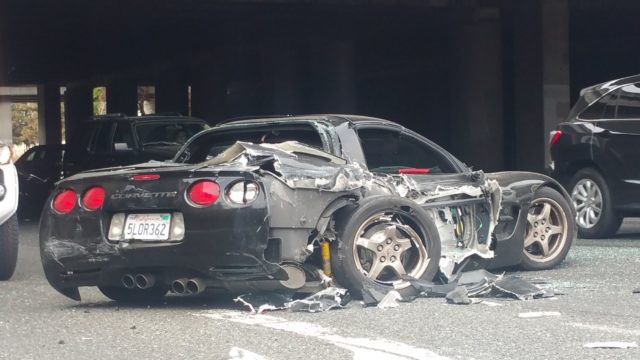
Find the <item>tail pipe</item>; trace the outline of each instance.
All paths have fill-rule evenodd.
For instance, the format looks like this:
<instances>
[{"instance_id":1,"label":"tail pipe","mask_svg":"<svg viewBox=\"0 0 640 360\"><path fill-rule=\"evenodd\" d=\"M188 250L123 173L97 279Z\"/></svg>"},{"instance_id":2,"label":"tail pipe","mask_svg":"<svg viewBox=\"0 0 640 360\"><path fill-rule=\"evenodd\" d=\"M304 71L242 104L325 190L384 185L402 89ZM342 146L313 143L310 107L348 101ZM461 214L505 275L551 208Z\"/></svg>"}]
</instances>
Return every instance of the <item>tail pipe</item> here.
<instances>
[{"instance_id":1,"label":"tail pipe","mask_svg":"<svg viewBox=\"0 0 640 360\"><path fill-rule=\"evenodd\" d=\"M187 294L187 283L190 279L182 278L180 279L174 280L171 285L171 287L172 291L178 294Z\"/></svg>"},{"instance_id":2,"label":"tail pipe","mask_svg":"<svg viewBox=\"0 0 640 360\"><path fill-rule=\"evenodd\" d=\"M204 279L200 278L193 278L189 280L188 280L186 284L186 290L188 294L195 295L202 293L206 288L206 284Z\"/></svg>"},{"instance_id":3,"label":"tail pipe","mask_svg":"<svg viewBox=\"0 0 640 360\"><path fill-rule=\"evenodd\" d=\"M142 289L146 289L150 288L154 286L156 282L156 276L153 274L141 273L143 274L137 274L135 277L135 284L137 288Z\"/></svg>"},{"instance_id":4,"label":"tail pipe","mask_svg":"<svg viewBox=\"0 0 640 360\"><path fill-rule=\"evenodd\" d=\"M124 274L121 279L121 282L124 287L128 289L134 289L136 286L136 281L134 275L130 274Z\"/></svg>"}]
</instances>

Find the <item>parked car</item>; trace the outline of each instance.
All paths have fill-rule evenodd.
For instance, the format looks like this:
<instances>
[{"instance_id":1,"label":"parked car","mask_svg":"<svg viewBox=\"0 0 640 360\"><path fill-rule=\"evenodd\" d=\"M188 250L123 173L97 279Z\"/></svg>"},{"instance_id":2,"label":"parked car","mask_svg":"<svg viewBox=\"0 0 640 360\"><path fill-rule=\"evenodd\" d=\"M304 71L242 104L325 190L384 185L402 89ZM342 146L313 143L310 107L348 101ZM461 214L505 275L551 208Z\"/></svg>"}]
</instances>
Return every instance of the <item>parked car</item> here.
<instances>
[{"instance_id":1,"label":"parked car","mask_svg":"<svg viewBox=\"0 0 640 360\"><path fill-rule=\"evenodd\" d=\"M545 175L525 172L485 173L474 171L433 142L391 121L352 115L313 115L288 117L248 119L225 123L191 137L171 163L153 163L83 172L57 183L41 220L40 247L46 278L58 292L80 301L79 286L97 286L109 298L122 301L149 300L163 297L169 289L180 294L196 294L212 287L232 291L279 290L296 291L318 287L331 273L337 282L359 296L364 288L386 291L394 287L403 294L414 292L407 277L432 280L438 271L449 278L463 268L518 266L532 271L557 266L566 257L576 232L570 197L558 182Z\"/></svg>"},{"instance_id":2,"label":"parked car","mask_svg":"<svg viewBox=\"0 0 640 360\"><path fill-rule=\"evenodd\" d=\"M616 233L624 217L640 215L640 74L593 86L582 90L578 101L572 109L566 122L561 123L556 130L551 132L550 150L552 162L550 167L552 176L564 184L571 194L573 204L576 210L579 235L586 238L600 238L610 236Z\"/></svg>"},{"instance_id":3,"label":"parked car","mask_svg":"<svg viewBox=\"0 0 640 360\"><path fill-rule=\"evenodd\" d=\"M129 117L121 114L111 114L100 116L95 116L85 123L79 136L70 139L66 146L52 145L37 148L24 154L16 163L21 174L20 179L23 186L20 214L27 216L38 215L55 182L64 177L86 170L106 167L127 165L155 160L162 161L171 159L188 138L208 127L207 123L200 119L173 114L167 115L154 115Z\"/></svg>"},{"instance_id":4,"label":"parked car","mask_svg":"<svg viewBox=\"0 0 640 360\"><path fill-rule=\"evenodd\" d=\"M18 205L18 184L17 173L12 161L12 151L10 146L0 142L0 281L11 279L16 266L19 242L18 226L16 212Z\"/></svg>"},{"instance_id":5,"label":"parked car","mask_svg":"<svg viewBox=\"0 0 640 360\"><path fill-rule=\"evenodd\" d=\"M41 145L35 146L26 151L15 163L18 175L20 192L18 213L21 218L38 216L56 181L61 180L63 173L63 162L65 145L59 144L52 144L50 145Z\"/></svg>"}]
</instances>

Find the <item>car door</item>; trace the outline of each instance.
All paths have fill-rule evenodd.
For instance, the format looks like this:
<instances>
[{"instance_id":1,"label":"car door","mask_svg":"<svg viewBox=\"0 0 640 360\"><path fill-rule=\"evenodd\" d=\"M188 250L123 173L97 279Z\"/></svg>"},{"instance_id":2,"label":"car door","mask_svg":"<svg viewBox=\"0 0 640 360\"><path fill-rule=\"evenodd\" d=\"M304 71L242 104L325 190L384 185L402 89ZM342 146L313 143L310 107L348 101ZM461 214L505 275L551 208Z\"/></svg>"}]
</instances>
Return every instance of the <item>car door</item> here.
<instances>
[{"instance_id":1,"label":"car door","mask_svg":"<svg viewBox=\"0 0 640 360\"><path fill-rule=\"evenodd\" d=\"M614 91L615 105L614 116L605 116L595 121L592 142L594 161L602 167L605 175L610 182L610 186L616 203L622 208L628 207L633 209L640 201L640 82L623 86Z\"/></svg>"}]
</instances>

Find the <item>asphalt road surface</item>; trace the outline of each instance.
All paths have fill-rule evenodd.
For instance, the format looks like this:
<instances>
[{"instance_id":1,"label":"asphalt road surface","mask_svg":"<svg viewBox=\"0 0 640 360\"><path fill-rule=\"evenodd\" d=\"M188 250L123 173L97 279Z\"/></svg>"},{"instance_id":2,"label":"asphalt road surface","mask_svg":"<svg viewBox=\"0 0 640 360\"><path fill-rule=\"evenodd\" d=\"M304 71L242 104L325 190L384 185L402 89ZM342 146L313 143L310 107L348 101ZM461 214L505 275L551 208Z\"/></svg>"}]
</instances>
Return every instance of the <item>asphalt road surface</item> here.
<instances>
[{"instance_id":1,"label":"asphalt road surface","mask_svg":"<svg viewBox=\"0 0 640 360\"><path fill-rule=\"evenodd\" d=\"M229 297L183 298L170 295L163 304L150 307L124 305L109 301L93 288L81 288L82 302L75 302L60 295L47 285L40 265L36 223L21 223L21 246L17 272L12 280L0 283L0 359L322 359L640 359L640 348L614 349L588 348L586 344L597 342L640 343L640 294L632 293L640 284L640 218L626 221L616 238L607 240L577 240L563 265L551 271L518 273L527 280L546 281L558 294L555 298L524 301L491 300L471 305L448 305L440 298L421 299L389 309L365 308L353 301L345 309L313 314L306 313L272 312L265 315L250 315ZM544 317L522 318L522 313L547 312Z\"/></svg>"}]
</instances>

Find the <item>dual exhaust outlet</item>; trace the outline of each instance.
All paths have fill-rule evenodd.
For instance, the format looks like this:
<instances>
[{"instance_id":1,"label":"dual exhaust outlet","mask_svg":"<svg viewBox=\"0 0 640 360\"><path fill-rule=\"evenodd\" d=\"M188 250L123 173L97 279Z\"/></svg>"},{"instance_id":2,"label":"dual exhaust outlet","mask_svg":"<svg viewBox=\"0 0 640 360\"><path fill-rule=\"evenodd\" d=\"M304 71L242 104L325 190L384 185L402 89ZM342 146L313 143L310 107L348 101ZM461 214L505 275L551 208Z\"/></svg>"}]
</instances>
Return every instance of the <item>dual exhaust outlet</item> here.
<instances>
[{"instance_id":1,"label":"dual exhaust outlet","mask_svg":"<svg viewBox=\"0 0 640 360\"><path fill-rule=\"evenodd\" d=\"M190 279L186 278L182 278L173 281L171 285L171 290L177 294L186 295L196 295L202 293L206 288L206 284L203 278L194 278ZM124 287L128 289L148 289L152 287L156 284L156 278L155 274L143 273L137 274L126 274L121 277L121 282Z\"/></svg>"}]
</instances>

